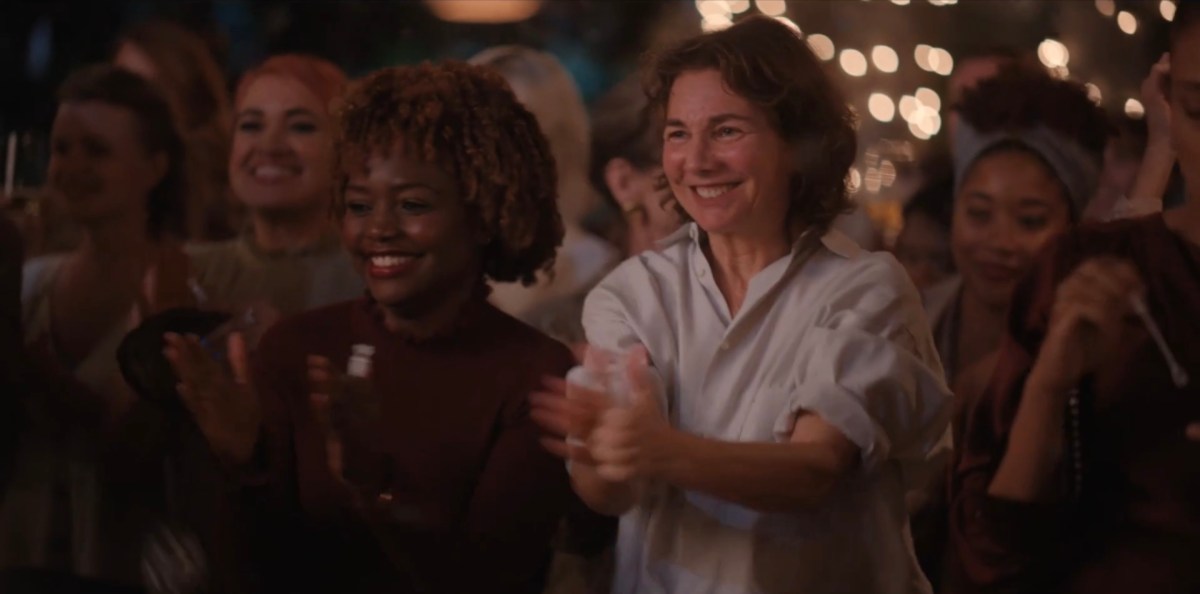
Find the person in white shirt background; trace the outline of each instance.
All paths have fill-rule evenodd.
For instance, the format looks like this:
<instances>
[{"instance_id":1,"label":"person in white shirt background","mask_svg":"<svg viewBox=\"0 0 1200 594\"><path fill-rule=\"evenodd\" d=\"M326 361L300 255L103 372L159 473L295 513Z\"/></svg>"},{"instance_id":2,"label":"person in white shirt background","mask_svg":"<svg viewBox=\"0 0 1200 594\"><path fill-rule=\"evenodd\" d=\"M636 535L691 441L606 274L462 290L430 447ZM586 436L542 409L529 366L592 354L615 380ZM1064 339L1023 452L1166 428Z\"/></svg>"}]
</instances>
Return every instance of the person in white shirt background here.
<instances>
[{"instance_id":1,"label":"person in white shirt background","mask_svg":"<svg viewBox=\"0 0 1200 594\"><path fill-rule=\"evenodd\" d=\"M656 56L649 96L664 117L663 166L669 185L692 221L663 242L661 250L644 252L622 263L587 297L582 321L593 352L628 351L629 395L547 379L545 392L532 395L533 415L546 430L545 447L568 459L575 491L596 511L620 516L614 593L929 592L929 585L917 566L909 536L905 493L938 467L935 461L949 444L950 397L917 291L891 254L866 252L830 225L849 206L844 179L857 151L852 113L806 44L788 27L770 18L749 18L725 30L689 39Z\"/></svg>"}]
</instances>

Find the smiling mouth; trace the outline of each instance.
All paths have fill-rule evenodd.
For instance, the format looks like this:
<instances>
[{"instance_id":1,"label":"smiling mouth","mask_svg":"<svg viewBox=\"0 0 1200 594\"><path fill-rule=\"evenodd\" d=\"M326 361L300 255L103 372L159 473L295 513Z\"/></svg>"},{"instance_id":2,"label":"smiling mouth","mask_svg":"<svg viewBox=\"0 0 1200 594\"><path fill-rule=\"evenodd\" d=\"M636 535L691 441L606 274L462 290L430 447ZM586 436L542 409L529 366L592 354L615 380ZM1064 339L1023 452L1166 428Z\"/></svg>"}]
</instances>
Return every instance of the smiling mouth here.
<instances>
[{"instance_id":1,"label":"smiling mouth","mask_svg":"<svg viewBox=\"0 0 1200 594\"><path fill-rule=\"evenodd\" d=\"M266 182L273 182L293 177L299 176L301 172L301 168L276 165L261 165L251 168L250 173L253 178L259 181Z\"/></svg>"},{"instance_id":2,"label":"smiling mouth","mask_svg":"<svg viewBox=\"0 0 1200 594\"><path fill-rule=\"evenodd\" d=\"M365 258L368 277L377 278L390 278L407 274L413 270L421 256L417 254L390 253L370 255Z\"/></svg>"},{"instance_id":3,"label":"smiling mouth","mask_svg":"<svg viewBox=\"0 0 1200 594\"><path fill-rule=\"evenodd\" d=\"M717 198L740 185L740 182L734 183L718 185L700 186L693 186L693 190L696 195L703 199L712 199Z\"/></svg>"}]
</instances>

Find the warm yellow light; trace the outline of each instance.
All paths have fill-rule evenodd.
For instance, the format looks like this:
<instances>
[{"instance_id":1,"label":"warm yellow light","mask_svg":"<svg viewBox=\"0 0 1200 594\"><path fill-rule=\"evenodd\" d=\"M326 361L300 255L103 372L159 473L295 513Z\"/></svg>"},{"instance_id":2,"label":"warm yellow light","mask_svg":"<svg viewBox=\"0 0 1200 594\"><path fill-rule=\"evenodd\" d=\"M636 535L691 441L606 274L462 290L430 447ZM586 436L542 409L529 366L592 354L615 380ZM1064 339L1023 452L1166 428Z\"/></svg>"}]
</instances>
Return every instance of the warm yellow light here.
<instances>
[{"instance_id":1,"label":"warm yellow light","mask_svg":"<svg viewBox=\"0 0 1200 594\"><path fill-rule=\"evenodd\" d=\"M864 177L864 186L867 191L873 193L879 192L882 186L882 181L880 172L878 168L870 167L869 166Z\"/></svg>"},{"instance_id":2,"label":"warm yellow light","mask_svg":"<svg viewBox=\"0 0 1200 594\"><path fill-rule=\"evenodd\" d=\"M894 4L902 6L910 4L910 0L891 0Z\"/></svg>"},{"instance_id":3,"label":"warm yellow light","mask_svg":"<svg viewBox=\"0 0 1200 594\"><path fill-rule=\"evenodd\" d=\"M918 44L914 51L914 59L916 64L922 69L928 71L932 71L930 64L930 58L934 48L925 44Z\"/></svg>"},{"instance_id":4,"label":"warm yellow light","mask_svg":"<svg viewBox=\"0 0 1200 594\"><path fill-rule=\"evenodd\" d=\"M733 25L731 18L723 15L713 15L704 19L701 24L701 27L704 32L709 32L720 31Z\"/></svg>"},{"instance_id":5,"label":"warm yellow light","mask_svg":"<svg viewBox=\"0 0 1200 594\"><path fill-rule=\"evenodd\" d=\"M735 14L739 14L748 10L751 4L750 0L728 0L729 10Z\"/></svg>"},{"instance_id":6,"label":"warm yellow light","mask_svg":"<svg viewBox=\"0 0 1200 594\"><path fill-rule=\"evenodd\" d=\"M933 90L925 87L921 87L916 90L914 95L919 104L936 111L941 110L941 103L940 96Z\"/></svg>"},{"instance_id":7,"label":"warm yellow light","mask_svg":"<svg viewBox=\"0 0 1200 594\"><path fill-rule=\"evenodd\" d=\"M881 93L874 93L870 95L868 102L868 112L877 120L884 123L891 122L894 118L896 109L892 99L886 95Z\"/></svg>"},{"instance_id":8,"label":"warm yellow light","mask_svg":"<svg viewBox=\"0 0 1200 594\"><path fill-rule=\"evenodd\" d=\"M541 5L541 0L426 0L427 4L436 17L445 21L462 23L493 24L517 22L527 20L537 13Z\"/></svg>"},{"instance_id":9,"label":"warm yellow light","mask_svg":"<svg viewBox=\"0 0 1200 594\"><path fill-rule=\"evenodd\" d=\"M1145 114L1145 110L1143 104L1135 98L1129 98L1124 105L1124 111L1127 116L1136 119L1141 119Z\"/></svg>"},{"instance_id":10,"label":"warm yellow light","mask_svg":"<svg viewBox=\"0 0 1200 594\"><path fill-rule=\"evenodd\" d=\"M1067 66L1069 62L1070 56L1068 49L1062 42L1048 37L1039 44L1037 54L1042 64L1048 68L1053 68L1061 66Z\"/></svg>"},{"instance_id":11,"label":"warm yellow light","mask_svg":"<svg viewBox=\"0 0 1200 594\"><path fill-rule=\"evenodd\" d=\"M814 54L820 59L826 61L831 60L836 54L834 44L830 38L821 34L812 34L807 36L807 41Z\"/></svg>"},{"instance_id":12,"label":"warm yellow light","mask_svg":"<svg viewBox=\"0 0 1200 594\"><path fill-rule=\"evenodd\" d=\"M1089 99L1098 105L1102 103L1102 93L1098 86L1090 82L1085 84L1085 86Z\"/></svg>"},{"instance_id":13,"label":"warm yellow light","mask_svg":"<svg viewBox=\"0 0 1200 594\"><path fill-rule=\"evenodd\" d=\"M731 6L727 0L698 0L696 4L697 10L703 19L718 18L730 18L733 13Z\"/></svg>"},{"instance_id":14,"label":"warm yellow light","mask_svg":"<svg viewBox=\"0 0 1200 594\"><path fill-rule=\"evenodd\" d=\"M847 190L851 193L856 193L861 189L862 181L862 176L860 172L857 168L851 168L848 174L847 185Z\"/></svg>"},{"instance_id":15,"label":"warm yellow light","mask_svg":"<svg viewBox=\"0 0 1200 594\"><path fill-rule=\"evenodd\" d=\"M953 72L954 61L952 56L946 49L936 48L931 54L931 56L937 56L937 64L931 69L938 74L944 76L948 76Z\"/></svg>"},{"instance_id":16,"label":"warm yellow light","mask_svg":"<svg viewBox=\"0 0 1200 594\"><path fill-rule=\"evenodd\" d=\"M1175 17L1177 6L1172 0L1161 0L1159 7L1161 16L1168 22L1173 21Z\"/></svg>"},{"instance_id":17,"label":"warm yellow light","mask_svg":"<svg viewBox=\"0 0 1200 594\"><path fill-rule=\"evenodd\" d=\"M865 75L867 71L867 61L864 55L856 49L845 49L840 53L839 62L841 67L849 76L860 77Z\"/></svg>"},{"instance_id":18,"label":"warm yellow light","mask_svg":"<svg viewBox=\"0 0 1200 594\"><path fill-rule=\"evenodd\" d=\"M897 71L899 64L899 58L897 54L891 47L884 45L877 45L872 50L872 61L878 70L887 73L893 73Z\"/></svg>"},{"instance_id":19,"label":"warm yellow light","mask_svg":"<svg viewBox=\"0 0 1200 594\"><path fill-rule=\"evenodd\" d=\"M783 16L778 16L774 19L784 24L793 30L798 35L802 33L800 27L793 21L787 17Z\"/></svg>"},{"instance_id":20,"label":"warm yellow light","mask_svg":"<svg viewBox=\"0 0 1200 594\"><path fill-rule=\"evenodd\" d=\"M758 10L764 14L770 16L780 16L786 13L787 7L785 0L756 0L755 4Z\"/></svg>"},{"instance_id":21,"label":"warm yellow light","mask_svg":"<svg viewBox=\"0 0 1200 594\"><path fill-rule=\"evenodd\" d=\"M890 187L895 181L897 174L896 166L891 161L886 159L881 162L879 169L881 181L883 187Z\"/></svg>"},{"instance_id":22,"label":"warm yellow light","mask_svg":"<svg viewBox=\"0 0 1200 594\"><path fill-rule=\"evenodd\" d=\"M913 119L915 114L921 105L919 101L914 96L908 95L901 96L899 103L899 113L904 120L911 122Z\"/></svg>"},{"instance_id":23,"label":"warm yellow light","mask_svg":"<svg viewBox=\"0 0 1200 594\"><path fill-rule=\"evenodd\" d=\"M1134 15L1127 11L1122 11L1118 14L1117 19L1118 26L1124 34L1133 35L1137 30L1138 24Z\"/></svg>"},{"instance_id":24,"label":"warm yellow light","mask_svg":"<svg viewBox=\"0 0 1200 594\"><path fill-rule=\"evenodd\" d=\"M1096 9L1103 15L1107 17L1112 17L1115 13L1116 9L1114 0L1096 0L1095 3Z\"/></svg>"}]
</instances>

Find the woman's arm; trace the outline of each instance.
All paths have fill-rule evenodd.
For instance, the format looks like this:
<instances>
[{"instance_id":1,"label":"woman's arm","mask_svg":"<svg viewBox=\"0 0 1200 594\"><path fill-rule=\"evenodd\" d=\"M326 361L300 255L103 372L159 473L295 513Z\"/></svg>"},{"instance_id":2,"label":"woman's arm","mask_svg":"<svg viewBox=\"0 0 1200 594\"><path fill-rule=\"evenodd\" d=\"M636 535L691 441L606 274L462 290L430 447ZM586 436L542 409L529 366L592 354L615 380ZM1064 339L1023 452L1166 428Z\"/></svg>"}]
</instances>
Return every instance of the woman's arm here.
<instances>
[{"instance_id":1,"label":"woman's arm","mask_svg":"<svg viewBox=\"0 0 1200 594\"><path fill-rule=\"evenodd\" d=\"M1165 53L1153 67L1141 86L1142 99L1145 106L1148 138L1146 148L1127 199L1134 205L1157 205L1157 210L1161 210L1163 197L1166 192L1176 157L1170 138L1170 107L1165 94L1166 84L1170 71L1170 55Z\"/></svg>"},{"instance_id":2,"label":"woman's arm","mask_svg":"<svg viewBox=\"0 0 1200 594\"><path fill-rule=\"evenodd\" d=\"M676 431L668 438L670 450L661 458L663 465L650 473L651 478L659 478L682 489L701 491L722 499L764 512L790 512L822 506L840 479L858 467L859 449L840 432L817 416L809 414L799 418L788 443L743 443L718 441Z\"/></svg>"},{"instance_id":3,"label":"woman's arm","mask_svg":"<svg viewBox=\"0 0 1200 594\"><path fill-rule=\"evenodd\" d=\"M1085 375L1110 358L1120 342L1125 338L1126 320L1131 314L1130 298L1141 293L1141 282L1136 271L1126 263L1105 259L1095 259L1083 263L1057 288L1049 330L1024 387L1006 450L988 490L989 495L1016 501L1035 502L1052 498L1053 478L1062 458L1066 409L1069 395Z\"/></svg>"}]
</instances>

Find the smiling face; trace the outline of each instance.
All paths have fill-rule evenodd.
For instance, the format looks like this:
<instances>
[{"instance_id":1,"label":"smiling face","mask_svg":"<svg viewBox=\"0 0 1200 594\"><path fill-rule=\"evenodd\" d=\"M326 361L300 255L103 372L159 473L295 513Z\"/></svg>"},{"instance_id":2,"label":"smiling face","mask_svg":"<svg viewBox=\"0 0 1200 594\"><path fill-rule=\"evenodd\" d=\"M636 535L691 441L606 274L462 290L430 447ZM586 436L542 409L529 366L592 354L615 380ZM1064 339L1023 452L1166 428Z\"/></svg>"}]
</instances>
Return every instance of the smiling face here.
<instances>
[{"instance_id":1,"label":"smiling face","mask_svg":"<svg viewBox=\"0 0 1200 594\"><path fill-rule=\"evenodd\" d=\"M1067 197L1061 184L1041 161L1024 151L1006 149L983 156L971 166L955 200L951 238L951 246L956 265L963 277L964 289L991 308L1006 308L1015 285L1030 269L1037 254L1047 241L1070 226L1070 214Z\"/></svg>"},{"instance_id":2,"label":"smiling face","mask_svg":"<svg viewBox=\"0 0 1200 594\"><path fill-rule=\"evenodd\" d=\"M663 153L663 169L673 193L693 220L708 233L758 238L775 237L786 233L789 204L789 183L792 175L791 150L762 109L729 90L716 69L681 73L672 86L667 106Z\"/></svg>"},{"instance_id":3,"label":"smiling face","mask_svg":"<svg viewBox=\"0 0 1200 594\"><path fill-rule=\"evenodd\" d=\"M373 298L382 306L409 316L435 307L458 289L481 281L480 262L481 246L467 209L452 178L438 167L409 157L398 144L388 151L377 149L368 152L365 164L349 167L342 227L343 243L363 276Z\"/></svg>"},{"instance_id":4,"label":"smiling face","mask_svg":"<svg viewBox=\"0 0 1200 594\"><path fill-rule=\"evenodd\" d=\"M48 170L49 184L63 196L69 215L83 224L147 211L150 193L167 173L167 159L165 154L148 152L139 137L139 122L133 112L125 108L94 101L63 103L58 110L51 133L51 154Z\"/></svg>"},{"instance_id":5,"label":"smiling face","mask_svg":"<svg viewBox=\"0 0 1200 594\"><path fill-rule=\"evenodd\" d=\"M252 209L270 211L306 210L326 207L330 198L333 164L332 122L325 107L316 96L295 79L274 75L264 75L252 83L238 105L229 168L230 184L236 196Z\"/></svg>"}]
</instances>

